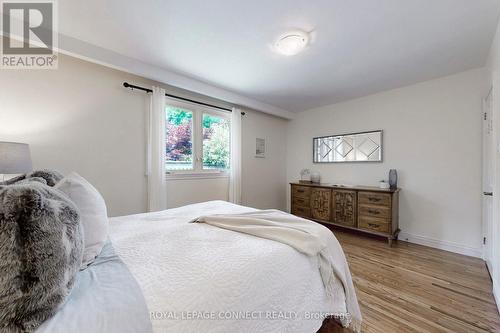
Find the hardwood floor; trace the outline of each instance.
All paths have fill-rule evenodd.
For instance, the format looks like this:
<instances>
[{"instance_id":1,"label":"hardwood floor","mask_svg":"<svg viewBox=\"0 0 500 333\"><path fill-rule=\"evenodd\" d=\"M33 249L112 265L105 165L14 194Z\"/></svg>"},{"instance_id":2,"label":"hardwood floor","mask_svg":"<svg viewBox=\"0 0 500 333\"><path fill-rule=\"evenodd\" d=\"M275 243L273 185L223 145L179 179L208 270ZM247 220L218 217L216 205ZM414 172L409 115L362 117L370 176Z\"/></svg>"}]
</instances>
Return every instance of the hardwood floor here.
<instances>
[{"instance_id":1,"label":"hardwood floor","mask_svg":"<svg viewBox=\"0 0 500 333\"><path fill-rule=\"evenodd\" d=\"M363 316L363 333L416 332L500 332L500 317L492 293L492 285L483 260L404 242L398 240L391 249L384 239L373 238L362 235L333 230L346 253L356 289Z\"/></svg>"}]
</instances>

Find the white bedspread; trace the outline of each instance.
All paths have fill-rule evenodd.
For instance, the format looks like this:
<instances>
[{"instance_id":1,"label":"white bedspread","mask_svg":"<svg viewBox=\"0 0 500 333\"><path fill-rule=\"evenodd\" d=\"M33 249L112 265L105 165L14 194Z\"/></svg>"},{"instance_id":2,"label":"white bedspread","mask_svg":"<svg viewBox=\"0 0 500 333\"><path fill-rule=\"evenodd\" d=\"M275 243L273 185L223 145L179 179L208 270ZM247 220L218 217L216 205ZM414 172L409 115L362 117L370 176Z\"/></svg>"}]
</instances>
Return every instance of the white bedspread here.
<instances>
[{"instance_id":1,"label":"white bedspread","mask_svg":"<svg viewBox=\"0 0 500 333\"><path fill-rule=\"evenodd\" d=\"M332 296L332 290L336 288L339 279L342 283L347 300L334 298L334 302L345 303L348 313L341 321L344 327L348 327L360 333L362 318L348 264L340 244L330 230L318 223L277 210L259 210L261 211L236 214L221 214L198 217L194 222L207 224L221 228L276 241L290 246L300 252L317 259L319 271L328 296Z\"/></svg>"},{"instance_id":2,"label":"white bedspread","mask_svg":"<svg viewBox=\"0 0 500 333\"><path fill-rule=\"evenodd\" d=\"M110 220L110 236L116 251L139 283L147 303L155 332L277 332L315 333L321 326L324 313L346 313L345 302L334 302L326 295L316 259L303 254L287 245L274 241L218 228L209 225L187 223L200 215L245 213L254 210L218 200L169 210L162 212L114 218ZM332 299L346 299L341 283L336 281Z\"/></svg>"}]
</instances>

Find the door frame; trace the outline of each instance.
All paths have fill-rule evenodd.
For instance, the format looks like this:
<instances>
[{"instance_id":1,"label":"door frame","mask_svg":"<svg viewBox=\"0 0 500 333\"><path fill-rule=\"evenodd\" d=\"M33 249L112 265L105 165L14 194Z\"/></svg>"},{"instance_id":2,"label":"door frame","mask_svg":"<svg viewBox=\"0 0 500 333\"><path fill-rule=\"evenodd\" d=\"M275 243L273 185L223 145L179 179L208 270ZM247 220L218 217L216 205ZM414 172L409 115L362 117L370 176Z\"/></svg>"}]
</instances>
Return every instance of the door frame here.
<instances>
[{"instance_id":1,"label":"door frame","mask_svg":"<svg viewBox=\"0 0 500 333\"><path fill-rule=\"evenodd\" d=\"M493 224L495 205L495 195L494 191L495 187L495 163L494 161L496 148L495 137L493 127L493 108L492 110L493 87L491 87L487 95L482 101L482 154L482 184L481 188L483 192L482 195L482 232L483 240L482 249L483 254L482 256L491 274L493 273L492 269L493 251ZM489 197L486 197L485 192L493 192L493 196ZM490 181L491 188L486 188L486 183ZM491 180L486 179L488 176L488 166L490 169L489 171ZM490 137L486 137L486 131L490 132ZM490 215L490 219L486 218L486 214ZM490 200L489 204L487 204L487 200ZM489 140L489 143L485 140ZM487 160L489 156L489 161Z\"/></svg>"}]
</instances>

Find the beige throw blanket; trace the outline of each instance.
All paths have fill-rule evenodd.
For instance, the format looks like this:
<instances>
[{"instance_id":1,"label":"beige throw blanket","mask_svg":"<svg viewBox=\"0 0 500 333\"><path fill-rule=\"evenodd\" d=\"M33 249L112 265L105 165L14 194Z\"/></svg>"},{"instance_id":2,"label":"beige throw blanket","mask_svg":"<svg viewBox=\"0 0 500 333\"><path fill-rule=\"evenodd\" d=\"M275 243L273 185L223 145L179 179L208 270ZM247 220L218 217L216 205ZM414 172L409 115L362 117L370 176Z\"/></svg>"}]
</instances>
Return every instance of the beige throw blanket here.
<instances>
[{"instance_id":1,"label":"beige throw blanket","mask_svg":"<svg viewBox=\"0 0 500 333\"><path fill-rule=\"evenodd\" d=\"M332 290L335 277L339 279L343 285L346 298L346 307L349 315L347 320L342 322L343 327L348 327L356 332L360 332L362 319L351 276L345 256L340 244L329 229L317 223L276 210L263 210L261 211L231 215L219 215L201 216L193 221L207 224L222 228L276 241L289 245L298 251L309 256L317 256L319 269L327 294L332 296Z\"/></svg>"}]
</instances>

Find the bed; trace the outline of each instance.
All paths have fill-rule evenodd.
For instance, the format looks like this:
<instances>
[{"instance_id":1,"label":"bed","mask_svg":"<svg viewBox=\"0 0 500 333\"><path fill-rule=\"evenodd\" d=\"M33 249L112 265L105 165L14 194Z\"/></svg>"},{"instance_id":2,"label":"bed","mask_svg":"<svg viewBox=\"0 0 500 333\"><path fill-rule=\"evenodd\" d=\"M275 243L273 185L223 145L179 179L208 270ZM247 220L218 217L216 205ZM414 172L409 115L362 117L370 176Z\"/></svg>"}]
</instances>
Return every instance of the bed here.
<instances>
[{"instance_id":1,"label":"bed","mask_svg":"<svg viewBox=\"0 0 500 333\"><path fill-rule=\"evenodd\" d=\"M221 201L212 201L159 212L110 218L109 240L98 260L87 269L79 273L76 284L68 300L56 316L44 323L37 332L159 332L317 332L322 325L325 315L346 313L345 294L340 280L334 284L333 297L328 297L315 260L282 243L190 221L201 215L222 214L236 214L256 211L254 209Z\"/></svg>"}]
</instances>

